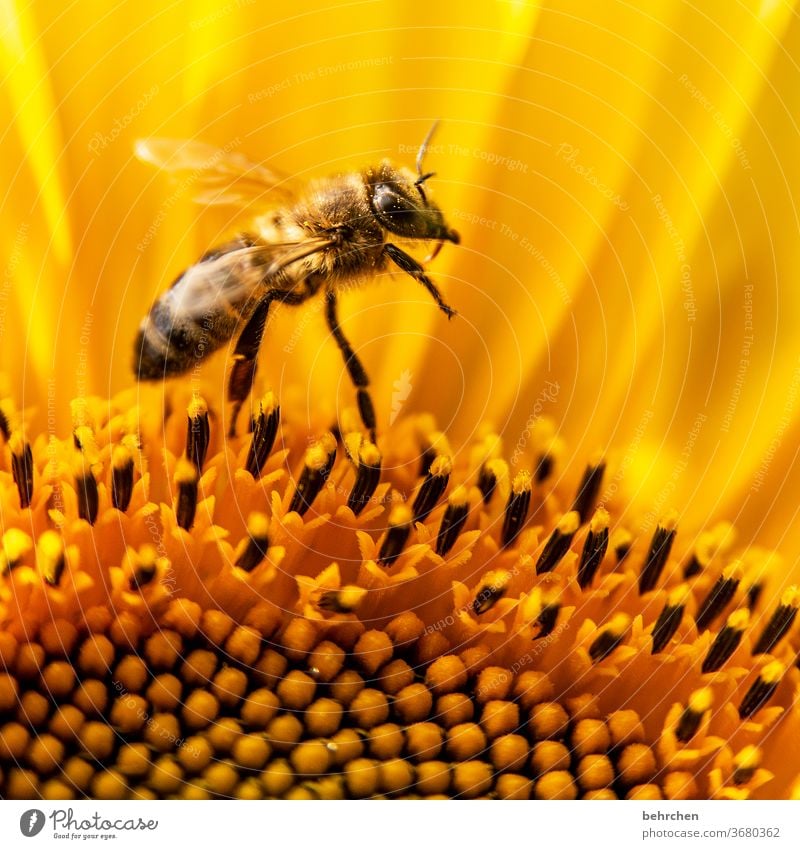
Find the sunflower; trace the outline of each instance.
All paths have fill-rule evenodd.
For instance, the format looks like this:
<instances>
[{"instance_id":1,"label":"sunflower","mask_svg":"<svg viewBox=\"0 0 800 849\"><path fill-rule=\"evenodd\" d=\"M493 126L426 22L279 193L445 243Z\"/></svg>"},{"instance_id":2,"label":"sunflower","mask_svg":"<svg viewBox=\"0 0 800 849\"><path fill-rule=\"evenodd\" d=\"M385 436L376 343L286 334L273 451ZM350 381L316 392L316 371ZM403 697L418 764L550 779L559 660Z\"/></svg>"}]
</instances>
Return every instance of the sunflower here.
<instances>
[{"instance_id":1,"label":"sunflower","mask_svg":"<svg viewBox=\"0 0 800 849\"><path fill-rule=\"evenodd\" d=\"M798 796L797 630L796 541L789 509L799 373L790 317L796 290L784 282L795 265L795 127L797 20L789 4L759 3L701 10L677 4L655 10L518 3L460 9L354 3L277 13L251 2L57 8L8 2L2 6L2 96L10 120L2 137L7 189L1 210L4 274L0 314L6 370L0 408L0 796L10 798L730 798ZM266 160L303 179L384 157L409 161L433 118L445 119L429 153L437 201L463 240L429 265L461 315L447 324L410 284L381 279L348 297L344 322L370 372L378 416L377 440L362 427L341 360L314 313L286 309L270 327L247 426L228 434L222 354L197 376L155 388L133 385L129 362L137 325L167 281L245 224L245 212L194 209L188 191L144 170L131 153L138 136L189 137Z\"/></svg>"}]
</instances>

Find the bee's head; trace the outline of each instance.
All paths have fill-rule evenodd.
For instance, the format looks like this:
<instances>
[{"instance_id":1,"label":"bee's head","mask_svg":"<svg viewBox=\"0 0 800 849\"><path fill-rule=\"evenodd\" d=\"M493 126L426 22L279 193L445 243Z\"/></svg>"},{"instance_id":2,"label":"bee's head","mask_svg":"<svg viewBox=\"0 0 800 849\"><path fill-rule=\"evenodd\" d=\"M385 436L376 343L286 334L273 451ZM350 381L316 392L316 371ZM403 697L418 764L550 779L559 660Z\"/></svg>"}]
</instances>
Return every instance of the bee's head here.
<instances>
[{"instance_id":1,"label":"bee's head","mask_svg":"<svg viewBox=\"0 0 800 849\"><path fill-rule=\"evenodd\" d=\"M426 138L417 161L418 171L416 175L408 169L396 167L387 161L366 173L366 182L372 213L383 228L403 238L459 242L458 233L447 225L440 209L428 199L423 185L433 174L423 174L421 168L422 155L428 140Z\"/></svg>"}]
</instances>

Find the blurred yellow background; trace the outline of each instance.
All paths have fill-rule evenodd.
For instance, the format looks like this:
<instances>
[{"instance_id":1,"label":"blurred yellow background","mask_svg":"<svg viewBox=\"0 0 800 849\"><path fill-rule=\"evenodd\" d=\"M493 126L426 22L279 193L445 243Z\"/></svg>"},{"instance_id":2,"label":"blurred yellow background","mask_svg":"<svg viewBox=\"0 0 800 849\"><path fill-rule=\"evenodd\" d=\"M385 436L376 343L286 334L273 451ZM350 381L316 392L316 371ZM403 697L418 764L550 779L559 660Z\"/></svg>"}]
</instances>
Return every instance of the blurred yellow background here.
<instances>
[{"instance_id":1,"label":"blurred yellow background","mask_svg":"<svg viewBox=\"0 0 800 849\"><path fill-rule=\"evenodd\" d=\"M1 228L0 339L7 392L43 426L69 432L69 399L81 393L109 394L130 385L134 331L156 295L197 256L245 221L228 210L202 210L169 180L133 158L133 142L149 135L184 137L225 146L303 179L358 168L386 156L412 165L416 147L435 118L443 120L428 158L435 198L462 236L461 247L446 246L430 271L460 315L448 324L420 287L402 275L387 276L342 302L341 318L372 379L380 428L388 429L394 383L410 374L406 409L430 409L457 445L488 420L503 433L510 454L531 418L548 414L569 446L561 472L574 480L593 451L607 448L615 484L644 517L675 507L691 527L728 517L751 539L796 555L800 386L798 243L800 24L792 3L776 2L533 3L500 1L472 4L360 2L280 4L241 0L56 4L1 1ZM291 353L284 352L303 314L286 309L263 345L260 386L302 386L304 402L323 417L353 403L353 392L319 311L310 314ZM223 394L222 364L208 367Z\"/></svg>"}]
</instances>

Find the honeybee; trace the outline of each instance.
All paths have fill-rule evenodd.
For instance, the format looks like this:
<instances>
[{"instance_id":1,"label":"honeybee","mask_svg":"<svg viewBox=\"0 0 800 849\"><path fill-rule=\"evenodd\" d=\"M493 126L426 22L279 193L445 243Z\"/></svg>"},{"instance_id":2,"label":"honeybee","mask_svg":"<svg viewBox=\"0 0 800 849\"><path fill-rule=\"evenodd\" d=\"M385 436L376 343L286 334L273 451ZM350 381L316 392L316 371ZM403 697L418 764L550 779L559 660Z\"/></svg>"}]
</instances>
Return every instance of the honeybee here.
<instances>
[{"instance_id":1,"label":"honeybee","mask_svg":"<svg viewBox=\"0 0 800 849\"><path fill-rule=\"evenodd\" d=\"M294 188L290 181L236 152L221 151L197 142L152 138L136 142L137 157L184 179L182 185L193 188L193 199L204 204L226 204L248 209L262 205L248 231L206 253L175 280L141 323L134 347L134 371L139 380L161 380L183 374L237 335L227 392L232 408L229 432L233 436L239 411L253 388L258 353L272 303L298 306L319 293L325 298L326 322L339 348L356 391L360 417L374 442L377 421L366 371L343 332L337 316L337 297L344 289L369 279L392 264L422 284L449 319L455 314L420 263L389 239L436 242L427 262L435 256L445 241L459 244L459 235L448 226L440 209L428 197L424 184L435 174L423 171L424 157L436 124L419 147L415 172L386 160L357 172L341 174ZM265 195L281 201L265 209Z\"/></svg>"}]
</instances>

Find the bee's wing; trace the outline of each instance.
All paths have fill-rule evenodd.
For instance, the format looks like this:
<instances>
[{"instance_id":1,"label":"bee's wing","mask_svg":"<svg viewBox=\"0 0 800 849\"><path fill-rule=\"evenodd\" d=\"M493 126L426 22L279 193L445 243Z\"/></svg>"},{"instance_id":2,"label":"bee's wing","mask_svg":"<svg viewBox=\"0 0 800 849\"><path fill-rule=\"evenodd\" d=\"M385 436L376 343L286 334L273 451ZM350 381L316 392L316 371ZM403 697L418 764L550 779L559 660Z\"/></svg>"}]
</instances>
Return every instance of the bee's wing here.
<instances>
[{"instance_id":1,"label":"bee's wing","mask_svg":"<svg viewBox=\"0 0 800 849\"><path fill-rule=\"evenodd\" d=\"M173 174L182 189L190 193L195 202L208 205L246 205L255 201L264 201L269 191L271 200L277 194L283 199L293 196L294 192L288 178L249 160L241 153L195 141L153 137L136 141L134 148L137 158Z\"/></svg>"},{"instance_id":2,"label":"bee's wing","mask_svg":"<svg viewBox=\"0 0 800 849\"><path fill-rule=\"evenodd\" d=\"M331 240L320 238L310 238L299 242L258 245L234 249L211 259L200 262L190 267L165 295L173 302L173 308L196 319L212 314L227 305L244 316L270 286L270 280L293 264L313 255L334 244ZM287 285L278 278L275 283L283 288Z\"/></svg>"}]
</instances>

